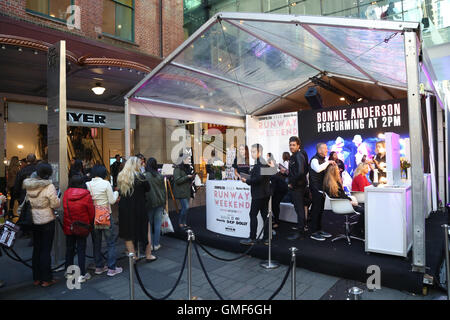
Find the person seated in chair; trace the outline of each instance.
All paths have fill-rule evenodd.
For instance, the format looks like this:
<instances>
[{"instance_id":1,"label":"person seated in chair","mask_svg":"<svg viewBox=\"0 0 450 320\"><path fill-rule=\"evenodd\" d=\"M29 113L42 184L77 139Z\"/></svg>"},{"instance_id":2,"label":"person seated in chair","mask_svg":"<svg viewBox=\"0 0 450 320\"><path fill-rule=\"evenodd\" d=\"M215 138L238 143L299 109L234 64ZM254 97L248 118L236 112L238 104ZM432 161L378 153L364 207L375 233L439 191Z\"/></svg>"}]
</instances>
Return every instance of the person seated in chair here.
<instances>
[{"instance_id":1,"label":"person seated in chair","mask_svg":"<svg viewBox=\"0 0 450 320\"><path fill-rule=\"evenodd\" d=\"M357 236L363 236L364 232L364 208L361 206L359 206L357 201L349 197L345 192L341 181L339 167L335 164L330 164L326 170L324 179L323 188L324 192L331 198L338 199L346 199L350 201L353 207L356 212L360 213L358 221L354 228L355 234Z\"/></svg>"},{"instance_id":2,"label":"person seated in chair","mask_svg":"<svg viewBox=\"0 0 450 320\"><path fill-rule=\"evenodd\" d=\"M364 188L371 185L366 176L369 172L369 166L366 162L361 162L356 168L352 182L352 191L360 192L364 192Z\"/></svg>"}]
</instances>

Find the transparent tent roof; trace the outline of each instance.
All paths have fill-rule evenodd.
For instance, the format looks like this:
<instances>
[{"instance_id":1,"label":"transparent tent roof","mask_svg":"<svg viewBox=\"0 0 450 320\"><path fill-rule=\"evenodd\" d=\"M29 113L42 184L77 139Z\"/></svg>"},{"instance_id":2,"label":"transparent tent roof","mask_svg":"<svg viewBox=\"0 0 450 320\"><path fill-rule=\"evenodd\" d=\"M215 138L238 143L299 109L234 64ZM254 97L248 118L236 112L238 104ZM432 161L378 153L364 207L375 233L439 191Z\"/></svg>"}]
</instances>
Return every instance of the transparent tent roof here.
<instances>
[{"instance_id":1,"label":"transparent tent roof","mask_svg":"<svg viewBox=\"0 0 450 320\"><path fill-rule=\"evenodd\" d=\"M284 97L307 84L312 76L331 75L387 86L406 88L406 74L403 29L418 29L418 23L321 17L244 13L219 13L213 17L140 82L126 97L143 102L158 103L221 112L236 115L252 114L263 107Z\"/></svg>"}]
</instances>

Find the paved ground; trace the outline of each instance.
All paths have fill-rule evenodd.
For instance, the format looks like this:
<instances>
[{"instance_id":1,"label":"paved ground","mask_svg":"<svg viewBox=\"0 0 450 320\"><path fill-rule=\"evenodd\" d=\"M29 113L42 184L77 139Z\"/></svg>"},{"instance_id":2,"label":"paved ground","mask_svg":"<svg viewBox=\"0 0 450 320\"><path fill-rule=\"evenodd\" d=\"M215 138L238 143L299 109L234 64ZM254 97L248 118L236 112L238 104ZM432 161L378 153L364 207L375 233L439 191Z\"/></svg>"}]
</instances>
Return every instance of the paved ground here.
<instances>
[{"instance_id":1,"label":"paved ground","mask_svg":"<svg viewBox=\"0 0 450 320\"><path fill-rule=\"evenodd\" d=\"M0 278L6 281L7 285L0 289L0 299L45 299L66 300L87 299L92 300L129 299L129 285L128 258L122 259L117 264L125 269L123 273L111 278L105 275L95 276L90 280L82 285L80 290L69 290L63 277L63 272L56 273L56 277L60 277L60 282L52 287L47 288L33 287L32 282L31 270L25 266L13 261L4 255L0 260ZM287 265L273 270L265 270L259 266L261 261L248 256L236 262L222 262L211 258L199 248L202 259L212 282L224 299L247 300L266 300L279 286L286 271ZM151 263L139 262L138 266L140 274L147 290L154 296L160 297L168 292L173 286L179 274L186 246L184 241L163 236L161 249L154 254L160 258L156 261ZM363 284L313 272L297 267L297 299L304 300L345 300L347 288L357 285L361 288L366 288ZM193 250L192 291L194 296L198 299L218 299L206 280L194 251ZM443 293L433 290L428 296L420 296L385 288L372 292L364 291L363 300L385 299L390 300L430 300ZM169 299L182 300L187 299L187 290L186 271L184 271L181 282ZM22 257L27 258L31 257L31 247L27 246L28 240L20 239L16 244L16 250ZM290 300L291 296L290 276L286 284L276 299ZM209 248L215 254L224 258L237 256L236 254ZM148 299L136 282L135 293L136 299ZM124 247L119 240L118 254L123 255ZM92 250L89 246L87 254L91 254ZM88 264L93 261L88 258Z\"/></svg>"}]
</instances>

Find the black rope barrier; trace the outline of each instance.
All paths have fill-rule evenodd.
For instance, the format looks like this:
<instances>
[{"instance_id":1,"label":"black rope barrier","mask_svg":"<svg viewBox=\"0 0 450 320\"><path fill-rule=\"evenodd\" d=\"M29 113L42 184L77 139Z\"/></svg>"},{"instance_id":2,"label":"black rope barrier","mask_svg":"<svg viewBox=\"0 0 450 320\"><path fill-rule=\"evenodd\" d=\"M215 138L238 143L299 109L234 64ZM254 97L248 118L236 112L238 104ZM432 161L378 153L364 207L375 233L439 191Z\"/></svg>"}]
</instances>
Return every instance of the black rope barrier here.
<instances>
[{"instance_id":1,"label":"black rope barrier","mask_svg":"<svg viewBox=\"0 0 450 320\"><path fill-rule=\"evenodd\" d=\"M209 284L213 290L220 300L224 300L222 296L219 293L213 284L208 275L205 267L201 259L196 242L194 240L194 246L199 262L205 276Z\"/></svg>"},{"instance_id":2,"label":"black rope barrier","mask_svg":"<svg viewBox=\"0 0 450 320\"><path fill-rule=\"evenodd\" d=\"M189 242L188 241L186 248L182 267L180 271L179 275L173 288L164 296L160 298L155 297L150 294L146 289L139 274L138 268L137 267L137 263L134 263L134 270L139 284L142 290L147 297L153 300L166 300L174 292L176 288L179 284L183 274L186 264L188 253Z\"/></svg>"},{"instance_id":3,"label":"black rope barrier","mask_svg":"<svg viewBox=\"0 0 450 320\"><path fill-rule=\"evenodd\" d=\"M274 293L270 296L268 300L272 300L277 296L284 286L285 285L289 275L292 269L292 261L291 261L288 268L286 273L283 279L281 284Z\"/></svg>"},{"instance_id":4,"label":"black rope barrier","mask_svg":"<svg viewBox=\"0 0 450 320\"><path fill-rule=\"evenodd\" d=\"M213 258L217 260L227 262L231 262L239 260L248 255L250 251L254 248L255 243L254 243L245 251L238 256L234 258L222 258L217 256L212 253L207 249L199 242L197 238L195 240L203 251ZM262 228L262 229L257 237L258 240L264 232L264 228ZM266 224L268 224L268 220L270 219L266 219Z\"/></svg>"},{"instance_id":5,"label":"black rope barrier","mask_svg":"<svg viewBox=\"0 0 450 320\"><path fill-rule=\"evenodd\" d=\"M23 264L29 268L31 269L33 267L30 265L22 259L18 255L12 248L9 248L9 250L8 250L4 247L3 246L3 251L4 251L6 255L14 261L19 262ZM7 252L10 250L16 257L17 258L12 257L9 252Z\"/></svg>"}]
</instances>

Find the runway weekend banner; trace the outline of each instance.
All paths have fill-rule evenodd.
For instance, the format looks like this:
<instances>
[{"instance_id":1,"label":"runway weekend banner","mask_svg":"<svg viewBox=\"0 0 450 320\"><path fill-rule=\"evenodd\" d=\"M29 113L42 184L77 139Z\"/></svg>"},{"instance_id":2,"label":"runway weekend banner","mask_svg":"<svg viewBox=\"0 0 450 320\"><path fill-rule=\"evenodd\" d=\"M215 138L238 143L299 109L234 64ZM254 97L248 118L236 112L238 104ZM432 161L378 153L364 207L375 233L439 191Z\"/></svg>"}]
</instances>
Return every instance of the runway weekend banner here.
<instances>
[{"instance_id":1,"label":"runway weekend banner","mask_svg":"<svg viewBox=\"0 0 450 320\"><path fill-rule=\"evenodd\" d=\"M208 180L206 187L206 200L207 222L207 229L214 232L229 236L236 237L245 238L249 237L250 227L250 221L249 214L251 202L250 186L240 181L226 180ZM261 216L258 214L258 235L262 228L263 222Z\"/></svg>"},{"instance_id":2,"label":"runway weekend banner","mask_svg":"<svg viewBox=\"0 0 450 320\"><path fill-rule=\"evenodd\" d=\"M255 143L260 143L263 147L263 156L266 160L267 153L272 153L277 163L282 162L282 152L289 152L289 138L292 136L298 136L299 129L298 120L298 112L290 112L292 113L287 113L268 115L267 116L253 117L247 116L246 126L247 124L247 144L249 148Z\"/></svg>"},{"instance_id":3,"label":"runway weekend banner","mask_svg":"<svg viewBox=\"0 0 450 320\"><path fill-rule=\"evenodd\" d=\"M357 104L341 107L329 107L318 110L306 110L298 112L299 133L303 146L310 158L316 153L316 143L323 142L327 144L329 153L333 151L337 152L340 159L344 162L347 171L351 176L354 170L364 157L371 159L375 154L375 145L377 141L384 141L384 132L393 132L400 135L401 153L404 152L404 139L409 137L407 99L375 102L363 104Z\"/></svg>"}]
</instances>

